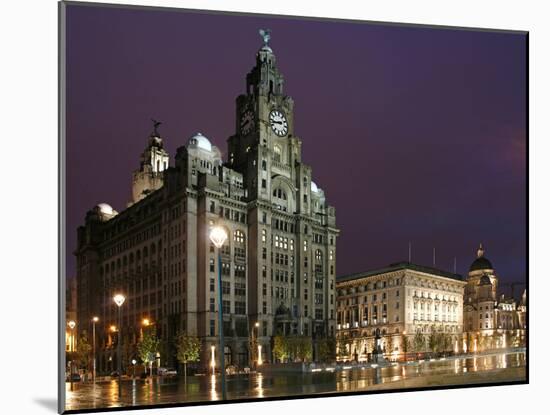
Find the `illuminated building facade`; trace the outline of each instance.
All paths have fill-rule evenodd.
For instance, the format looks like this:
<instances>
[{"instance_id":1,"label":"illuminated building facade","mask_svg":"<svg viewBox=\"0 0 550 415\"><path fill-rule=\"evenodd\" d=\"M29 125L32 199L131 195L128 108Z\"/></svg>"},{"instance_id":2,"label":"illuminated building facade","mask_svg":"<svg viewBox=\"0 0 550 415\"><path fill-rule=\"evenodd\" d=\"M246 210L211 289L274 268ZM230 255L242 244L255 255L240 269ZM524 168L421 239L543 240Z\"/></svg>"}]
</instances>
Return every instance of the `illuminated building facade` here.
<instances>
[{"instance_id":1,"label":"illuminated building facade","mask_svg":"<svg viewBox=\"0 0 550 415\"><path fill-rule=\"evenodd\" d=\"M443 333L449 338L451 347L457 347L462 340L463 308L463 295L465 283L459 275L429 267L421 266L406 262L402 262L380 269L341 277L337 281L337 360L348 361L364 361L372 357L378 336L380 349L386 357L400 355L405 351L412 351L415 336L418 332L427 339L431 333ZM403 345L406 338L409 346Z\"/></svg>"},{"instance_id":2,"label":"illuminated building facade","mask_svg":"<svg viewBox=\"0 0 550 415\"><path fill-rule=\"evenodd\" d=\"M203 343L201 365L208 366L212 357L218 353L218 309L223 308L226 365L246 366L250 363L249 340L252 335L257 339L264 361L272 361L272 337L277 334L310 336L315 347L317 339L335 335L335 328L336 221L334 208L328 205L324 192L313 182L311 167L301 162L302 143L294 129L294 100L283 93L284 79L277 67L274 53L264 37L264 44L256 55L256 64L246 77L246 92L236 98L235 133L228 140L229 152L227 161L223 161L221 152L204 134L196 133L178 150L172 167L156 123L133 179L132 199L127 208L119 213L107 204L99 204L87 213L85 224L78 229L77 270L80 321L89 321L97 314L104 327L98 330L98 371L107 371L116 365L116 341L121 333L123 367L130 361L140 336L142 320L147 317L167 346L161 354L161 364L175 365L171 341L179 331L199 336ZM216 224L224 226L230 237L221 249L222 261L221 266L223 303L218 305L218 267L215 250L208 238L209 229ZM123 327L107 328L117 324L117 309L112 299L115 292L123 292L127 298L122 308ZM79 330L91 330L85 325L79 325Z\"/></svg>"},{"instance_id":3,"label":"illuminated building facade","mask_svg":"<svg viewBox=\"0 0 550 415\"><path fill-rule=\"evenodd\" d=\"M498 296L499 277L495 271L492 264L485 256L484 249L480 243L476 257L469 269L464 297L464 349L471 351L477 351L502 347L518 346L525 344L526 326L526 291L524 291L519 303L513 298L508 298L503 295Z\"/></svg>"}]
</instances>

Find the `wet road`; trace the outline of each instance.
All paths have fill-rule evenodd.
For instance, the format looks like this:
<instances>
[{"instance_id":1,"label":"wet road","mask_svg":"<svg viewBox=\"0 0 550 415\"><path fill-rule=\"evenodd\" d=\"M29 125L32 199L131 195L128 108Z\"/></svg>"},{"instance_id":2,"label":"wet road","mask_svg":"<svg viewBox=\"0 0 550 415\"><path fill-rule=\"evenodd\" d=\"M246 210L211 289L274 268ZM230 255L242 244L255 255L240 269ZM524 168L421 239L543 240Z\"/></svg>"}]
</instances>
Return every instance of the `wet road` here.
<instances>
[{"instance_id":1,"label":"wet road","mask_svg":"<svg viewBox=\"0 0 550 415\"><path fill-rule=\"evenodd\" d=\"M336 371L324 371L306 374L294 373L235 375L226 377L227 399L240 399L336 392L344 392L366 390L382 387L392 388L391 382L397 382L394 387L398 388L423 386L419 381L427 381L426 385L449 385L476 381L477 375L487 373L486 377L476 382L507 381L507 374L513 370L517 374L517 368L525 368L525 353L504 353L485 356L458 358L400 364L388 367L347 369ZM221 400L220 376L188 377L187 386L182 378L158 379L147 382L143 380L128 380L122 382L122 397L118 398L118 386L116 381L93 384L89 383L75 383L71 392L69 383L66 384L67 396L66 410L77 409L206 401Z\"/></svg>"}]
</instances>

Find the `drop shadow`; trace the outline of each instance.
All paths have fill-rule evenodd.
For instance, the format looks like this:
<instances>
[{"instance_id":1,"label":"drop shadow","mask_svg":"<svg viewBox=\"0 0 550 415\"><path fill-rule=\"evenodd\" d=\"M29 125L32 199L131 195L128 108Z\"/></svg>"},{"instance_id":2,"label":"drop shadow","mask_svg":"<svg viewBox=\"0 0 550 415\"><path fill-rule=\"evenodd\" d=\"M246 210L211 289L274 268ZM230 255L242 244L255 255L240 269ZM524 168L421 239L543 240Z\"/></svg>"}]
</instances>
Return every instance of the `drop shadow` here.
<instances>
[{"instance_id":1,"label":"drop shadow","mask_svg":"<svg viewBox=\"0 0 550 415\"><path fill-rule=\"evenodd\" d=\"M53 398L34 398L34 402L35 402L41 406L55 413L57 413L58 407L57 408L58 403L57 399Z\"/></svg>"}]
</instances>

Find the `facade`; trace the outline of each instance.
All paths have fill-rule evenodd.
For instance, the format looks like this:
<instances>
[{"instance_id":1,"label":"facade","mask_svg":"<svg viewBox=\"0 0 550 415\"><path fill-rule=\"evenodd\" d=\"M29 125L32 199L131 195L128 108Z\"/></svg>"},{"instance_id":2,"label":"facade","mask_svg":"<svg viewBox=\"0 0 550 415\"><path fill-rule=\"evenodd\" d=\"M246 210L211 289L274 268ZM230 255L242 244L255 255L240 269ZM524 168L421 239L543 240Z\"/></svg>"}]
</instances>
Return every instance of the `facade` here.
<instances>
[{"instance_id":1,"label":"facade","mask_svg":"<svg viewBox=\"0 0 550 415\"><path fill-rule=\"evenodd\" d=\"M452 347L456 348L462 339L463 319L463 295L465 283L459 275L428 267L402 262L381 269L340 277L337 282L337 355L340 361L365 361L372 357L378 339L379 349L386 357L397 356L411 349L418 332L426 338L432 333L444 333L450 339ZM404 346L405 337L411 346Z\"/></svg>"},{"instance_id":2,"label":"facade","mask_svg":"<svg viewBox=\"0 0 550 415\"><path fill-rule=\"evenodd\" d=\"M480 243L476 258L470 266L465 289L464 302L464 350L479 351L486 349L521 345L525 343L526 327L526 290L518 304L514 298L508 298L503 295L498 296L499 277L495 271L491 262L485 257L483 248Z\"/></svg>"},{"instance_id":3,"label":"facade","mask_svg":"<svg viewBox=\"0 0 550 415\"><path fill-rule=\"evenodd\" d=\"M221 152L201 133L194 134L186 145L178 149L172 167L156 123L133 179L132 199L125 210L118 212L107 204L99 204L87 213L84 225L78 228L77 267L78 295L78 320L88 322L97 314L104 328L97 328L98 370L104 372L116 367L116 340L121 339L123 368L132 359L141 331L141 322L147 317L166 346L161 355L161 364L176 365L171 341L179 331L199 336L203 343L201 365L205 367L210 364L212 346L218 356L218 310L223 309L226 363L242 367L250 364L249 340L253 335L262 347L264 361L271 361L272 337L277 334L310 336L315 347L316 339L335 335L335 288L337 227L334 208L328 205L323 191L314 183L311 167L301 161L302 141L295 133L292 98L283 93L284 79L277 67L274 53L264 37L264 43L256 55L256 64L246 77L246 92L236 98L235 132L228 140L229 150L228 159L224 162ZM221 249L222 292L223 304L217 302L217 253L208 238L209 229L215 225L225 226L229 239ZM116 292L125 293L126 301L122 307L122 326L117 324L117 309L112 299ZM78 324L78 330L91 330L91 324Z\"/></svg>"}]
</instances>

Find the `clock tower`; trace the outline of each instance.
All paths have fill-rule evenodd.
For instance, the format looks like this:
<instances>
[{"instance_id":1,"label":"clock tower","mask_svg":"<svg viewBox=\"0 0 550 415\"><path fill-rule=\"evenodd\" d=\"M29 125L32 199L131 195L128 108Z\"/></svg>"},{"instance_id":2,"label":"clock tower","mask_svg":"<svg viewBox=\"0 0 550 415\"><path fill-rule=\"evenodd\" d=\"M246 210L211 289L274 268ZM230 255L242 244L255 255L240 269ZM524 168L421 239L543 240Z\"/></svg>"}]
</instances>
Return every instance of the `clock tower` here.
<instances>
[{"instance_id":1,"label":"clock tower","mask_svg":"<svg viewBox=\"0 0 550 415\"><path fill-rule=\"evenodd\" d=\"M228 139L229 147L228 166L244 175L244 179L250 200L257 199L270 200L271 176L281 175L293 182L297 181L294 169L295 164L301 160L301 140L294 135L294 102L292 98L284 94L284 78L277 66L276 57L268 43L270 39L270 30L259 30L264 42L256 55L256 64L246 76L246 93L238 96L236 100L236 113L235 134Z\"/></svg>"}]
</instances>

